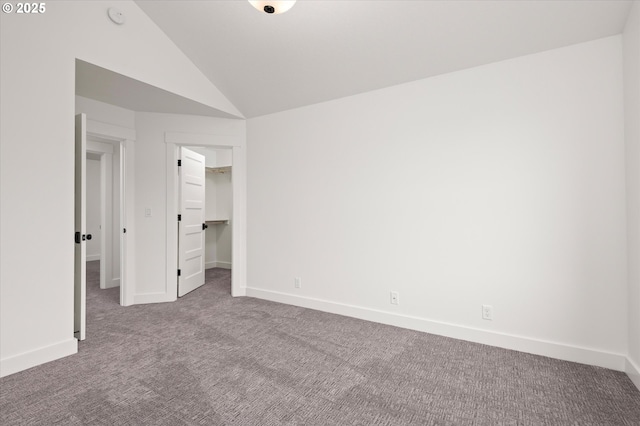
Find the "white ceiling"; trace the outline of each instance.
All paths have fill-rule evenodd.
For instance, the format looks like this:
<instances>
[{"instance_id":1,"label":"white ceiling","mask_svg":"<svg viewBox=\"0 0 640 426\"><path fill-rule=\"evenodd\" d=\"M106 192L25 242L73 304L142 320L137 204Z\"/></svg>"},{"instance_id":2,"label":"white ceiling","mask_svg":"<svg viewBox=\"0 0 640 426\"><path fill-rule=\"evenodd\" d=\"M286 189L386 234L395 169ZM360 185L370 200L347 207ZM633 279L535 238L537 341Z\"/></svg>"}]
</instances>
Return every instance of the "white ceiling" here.
<instances>
[{"instance_id":1,"label":"white ceiling","mask_svg":"<svg viewBox=\"0 0 640 426\"><path fill-rule=\"evenodd\" d=\"M248 118L338 98L471 67L617 34L622 31L631 6L631 1L604 0L544 1L509 0L432 1L422 0L299 0L290 11L280 15L269 15L257 11L245 0L207 1L140 1L136 2L234 105Z\"/></svg>"},{"instance_id":2,"label":"white ceiling","mask_svg":"<svg viewBox=\"0 0 640 426\"><path fill-rule=\"evenodd\" d=\"M237 118L232 115L214 108L148 84L81 60L76 60L76 94L88 98L115 105L134 111L162 113L176 113L231 118Z\"/></svg>"}]
</instances>

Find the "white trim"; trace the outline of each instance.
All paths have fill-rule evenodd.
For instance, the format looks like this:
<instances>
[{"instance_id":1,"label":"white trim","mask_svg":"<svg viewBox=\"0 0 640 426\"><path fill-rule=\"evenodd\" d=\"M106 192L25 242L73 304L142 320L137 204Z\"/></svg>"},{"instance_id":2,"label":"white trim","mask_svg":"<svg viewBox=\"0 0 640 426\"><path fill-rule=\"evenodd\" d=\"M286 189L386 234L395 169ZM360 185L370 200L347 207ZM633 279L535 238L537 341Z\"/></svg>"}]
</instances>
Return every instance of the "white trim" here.
<instances>
[{"instance_id":1,"label":"white trim","mask_svg":"<svg viewBox=\"0 0 640 426\"><path fill-rule=\"evenodd\" d=\"M87 262L92 261L99 261L101 256L100 254L94 254L92 255L88 255L86 256L86 260Z\"/></svg>"},{"instance_id":2,"label":"white trim","mask_svg":"<svg viewBox=\"0 0 640 426\"><path fill-rule=\"evenodd\" d=\"M246 180L247 154L246 150L239 147L234 147L232 153L232 163L234 174L232 181L232 239L232 251L231 258L233 263L232 268L232 278L231 293L233 297L246 296L247 258L247 223L246 219L247 207L247 191Z\"/></svg>"},{"instance_id":3,"label":"white trim","mask_svg":"<svg viewBox=\"0 0 640 426\"><path fill-rule=\"evenodd\" d=\"M106 138L113 141L136 140L136 131L132 129L110 124L94 120L88 119L86 120L87 127L87 136L96 136L100 138Z\"/></svg>"},{"instance_id":4,"label":"white trim","mask_svg":"<svg viewBox=\"0 0 640 426\"><path fill-rule=\"evenodd\" d=\"M166 148L166 169L167 173L166 182L166 206L167 210L166 219L166 272L165 293L177 296L177 291L178 279L177 275L178 263L178 230L177 217L178 211L179 177L178 173L177 160L179 156L178 151L178 147L174 144L167 143Z\"/></svg>"},{"instance_id":5,"label":"white trim","mask_svg":"<svg viewBox=\"0 0 640 426\"><path fill-rule=\"evenodd\" d=\"M411 316L313 298L249 287L245 290L247 296L303 307L375 322L434 334L538 355L607 368L619 371L625 371L625 355L555 342L546 341L520 336L494 332Z\"/></svg>"},{"instance_id":6,"label":"white trim","mask_svg":"<svg viewBox=\"0 0 640 426\"><path fill-rule=\"evenodd\" d=\"M230 262L212 261L210 261L205 263L205 269L219 268L228 269L232 269L232 263Z\"/></svg>"},{"instance_id":7,"label":"white trim","mask_svg":"<svg viewBox=\"0 0 640 426\"><path fill-rule=\"evenodd\" d=\"M98 138L102 139L104 137L101 137L96 134L92 136L87 135L87 146L86 151L88 152L100 154L113 154L113 142L102 142L95 139Z\"/></svg>"},{"instance_id":8,"label":"white trim","mask_svg":"<svg viewBox=\"0 0 640 426\"><path fill-rule=\"evenodd\" d=\"M640 367L632 361L630 357L627 357L626 362L626 366L625 371L631 380L640 391Z\"/></svg>"},{"instance_id":9,"label":"white trim","mask_svg":"<svg viewBox=\"0 0 640 426\"><path fill-rule=\"evenodd\" d=\"M211 134L199 134L180 132L165 132L165 143L170 144L188 146L204 146L233 147L238 147L242 146L242 137L233 135Z\"/></svg>"},{"instance_id":10,"label":"white trim","mask_svg":"<svg viewBox=\"0 0 640 426\"><path fill-rule=\"evenodd\" d=\"M135 248L135 150L134 140L126 140L121 142L119 159L120 163L120 177L119 181L120 189L120 220L119 227L127 229L127 232L122 234L120 253L120 304L123 306L129 306L134 304L134 296L136 287L135 272L136 259Z\"/></svg>"},{"instance_id":11,"label":"white trim","mask_svg":"<svg viewBox=\"0 0 640 426\"><path fill-rule=\"evenodd\" d=\"M0 360L0 378L52 361L74 354L78 352L78 342L76 338L72 338L67 340L9 357Z\"/></svg>"},{"instance_id":12,"label":"white trim","mask_svg":"<svg viewBox=\"0 0 640 426\"><path fill-rule=\"evenodd\" d=\"M107 191L108 187L107 178L107 163L106 156L109 155L112 159L112 153L110 154L102 154L100 157L100 231L100 248L101 258L104 253L105 261L100 262L100 279L99 284L101 289L105 288L107 280L107 240L107 224L108 222L106 216ZM113 152L113 145L109 144L112 150ZM111 239L114 236L110 235Z\"/></svg>"}]
</instances>

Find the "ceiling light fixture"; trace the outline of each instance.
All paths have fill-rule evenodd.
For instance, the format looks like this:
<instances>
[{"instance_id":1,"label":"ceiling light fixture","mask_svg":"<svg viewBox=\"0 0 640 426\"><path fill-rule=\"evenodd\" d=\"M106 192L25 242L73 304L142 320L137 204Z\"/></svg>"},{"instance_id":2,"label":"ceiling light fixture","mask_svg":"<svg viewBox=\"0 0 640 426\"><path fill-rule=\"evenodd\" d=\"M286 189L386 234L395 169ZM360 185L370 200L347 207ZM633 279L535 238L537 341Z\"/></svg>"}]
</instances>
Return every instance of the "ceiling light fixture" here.
<instances>
[{"instance_id":1,"label":"ceiling light fixture","mask_svg":"<svg viewBox=\"0 0 640 426\"><path fill-rule=\"evenodd\" d=\"M285 12L289 10L295 4L296 0L281 0L261 1L257 1L249 0L249 3L257 9L257 10L262 11L268 14L280 14Z\"/></svg>"}]
</instances>

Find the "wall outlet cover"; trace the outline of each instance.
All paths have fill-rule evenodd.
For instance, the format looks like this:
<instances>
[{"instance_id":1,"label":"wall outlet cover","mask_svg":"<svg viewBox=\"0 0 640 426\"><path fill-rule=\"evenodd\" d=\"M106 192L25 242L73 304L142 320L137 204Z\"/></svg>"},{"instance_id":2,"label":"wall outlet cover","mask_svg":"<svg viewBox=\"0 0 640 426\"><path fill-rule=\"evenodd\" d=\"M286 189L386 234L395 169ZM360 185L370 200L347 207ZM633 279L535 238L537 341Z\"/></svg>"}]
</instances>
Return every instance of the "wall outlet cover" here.
<instances>
[{"instance_id":1,"label":"wall outlet cover","mask_svg":"<svg viewBox=\"0 0 640 426\"><path fill-rule=\"evenodd\" d=\"M493 306L489 305L482 305L482 319L487 320L492 320L493 318Z\"/></svg>"}]
</instances>

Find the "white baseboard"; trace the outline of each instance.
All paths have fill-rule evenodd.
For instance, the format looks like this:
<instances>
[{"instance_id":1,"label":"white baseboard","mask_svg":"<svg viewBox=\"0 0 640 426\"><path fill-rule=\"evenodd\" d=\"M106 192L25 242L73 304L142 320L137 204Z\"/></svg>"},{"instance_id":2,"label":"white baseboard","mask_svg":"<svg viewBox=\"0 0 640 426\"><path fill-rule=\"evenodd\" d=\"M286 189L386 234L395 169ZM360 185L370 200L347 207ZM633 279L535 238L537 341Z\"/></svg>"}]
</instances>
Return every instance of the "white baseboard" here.
<instances>
[{"instance_id":1,"label":"white baseboard","mask_svg":"<svg viewBox=\"0 0 640 426\"><path fill-rule=\"evenodd\" d=\"M115 278L113 279L112 279L111 283L107 283L105 287L105 289L117 287L121 286L120 285L120 280L119 278Z\"/></svg>"},{"instance_id":2,"label":"white baseboard","mask_svg":"<svg viewBox=\"0 0 640 426\"><path fill-rule=\"evenodd\" d=\"M99 261L101 257L100 254L95 254L91 255L86 255L86 260L87 262L92 261Z\"/></svg>"},{"instance_id":3,"label":"white baseboard","mask_svg":"<svg viewBox=\"0 0 640 426\"><path fill-rule=\"evenodd\" d=\"M626 369L625 371L631 380L640 391L640 366L632 361L629 356L626 361Z\"/></svg>"},{"instance_id":4,"label":"white baseboard","mask_svg":"<svg viewBox=\"0 0 640 426\"><path fill-rule=\"evenodd\" d=\"M0 360L0 377L6 376L52 361L77 353L78 349L78 344L75 338L70 339L51 345L16 355Z\"/></svg>"},{"instance_id":5,"label":"white baseboard","mask_svg":"<svg viewBox=\"0 0 640 426\"><path fill-rule=\"evenodd\" d=\"M228 269L232 269L232 263L230 262L214 261L210 261L212 262L206 262L205 265L205 269L218 268Z\"/></svg>"},{"instance_id":6,"label":"white baseboard","mask_svg":"<svg viewBox=\"0 0 640 426\"><path fill-rule=\"evenodd\" d=\"M247 287L246 294L248 296L322 311L366 320L458 339L569 361L602 367L620 371L625 371L627 360L625 355L559 343L539 340L520 336L494 332L416 317L357 306L255 288Z\"/></svg>"}]
</instances>

